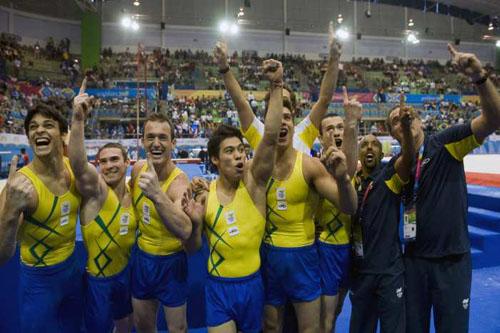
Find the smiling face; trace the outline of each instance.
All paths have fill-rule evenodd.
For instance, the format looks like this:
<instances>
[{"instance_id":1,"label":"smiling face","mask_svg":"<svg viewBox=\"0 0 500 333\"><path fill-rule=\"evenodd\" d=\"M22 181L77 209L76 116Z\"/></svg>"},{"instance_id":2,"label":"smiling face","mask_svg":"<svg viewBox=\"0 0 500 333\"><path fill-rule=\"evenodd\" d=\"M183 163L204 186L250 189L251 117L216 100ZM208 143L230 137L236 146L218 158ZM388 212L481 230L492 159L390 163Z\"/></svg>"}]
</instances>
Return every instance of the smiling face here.
<instances>
[{"instance_id":1,"label":"smiling face","mask_svg":"<svg viewBox=\"0 0 500 333\"><path fill-rule=\"evenodd\" d=\"M339 150L342 147L344 131L344 123L342 118L338 116L328 116L321 121L321 133L319 138L324 150L326 150L334 143Z\"/></svg>"},{"instance_id":2,"label":"smiling face","mask_svg":"<svg viewBox=\"0 0 500 333\"><path fill-rule=\"evenodd\" d=\"M40 113L34 115L28 124L28 140L35 156L39 158L56 154L62 153L63 149L63 145L64 135L62 135L59 127L59 123L55 120Z\"/></svg>"},{"instance_id":3,"label":"smiling face","mask_svg":"<svg viewBox=\"0 0 500 333\"><path fill-rule=\"evenodd\" d=\"M99 152L99 157L98 161L100 169L100 173L107 184L111 187L115 187L118 183L124 179L130 161L124 159L123 153L121 149L114 147L104 148Z\"/></svg>"},{"instance_id":4,"label":"smiling face","mask_svg":"<svg viewBox=\"0 0 500 333\"><path fill-rule=\"evenodd\" d=\"M361 141L359 147L359 155L361 163L363 167L369 170L373 169L379 165L383 157L382 144L375 136L370 134L364 137Z\"/></svg>"},{"instance_id":5,"label":"smiling face","mask_svg":"<svg viewBox=\"0 0 500 333\"><path fill-rule=\"evenodd\" d=\"M245 146L239 137L229 137L222 140L219 147L218 155L211 157L211 161L217 168L220 174L231 180L242 180L244 168L247 160L246 157Z\"/></svg>"},{"instance_id":6,"label":"smiling face","mask_svg":"<svg viewBox=\"0 0 500 333\"><path fill-rule=\"evenodd\" d=\"M150 154L154 164L162 164L168 162L171 158L171 153L175 144L175 140L171 136L171 131L170 126L168 122L152 121L147 121L144 127L143 145L146 151L146 152Z\"/></svg>"}]
</instances>

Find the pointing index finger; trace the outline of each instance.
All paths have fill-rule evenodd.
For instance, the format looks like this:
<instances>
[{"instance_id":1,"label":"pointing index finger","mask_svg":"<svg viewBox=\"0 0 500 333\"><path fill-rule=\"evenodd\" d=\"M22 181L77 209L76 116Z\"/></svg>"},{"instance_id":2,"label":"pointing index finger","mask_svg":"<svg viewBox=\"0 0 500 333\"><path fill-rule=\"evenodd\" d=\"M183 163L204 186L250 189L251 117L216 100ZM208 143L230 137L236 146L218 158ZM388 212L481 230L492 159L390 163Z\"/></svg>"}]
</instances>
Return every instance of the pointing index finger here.
<instances>
[{"instance_id":1,"label":"pointing index finger","mask_svg":"<svg viewBox=\"0 0 500 333\"><path fill-rule=\"evenodd\" d=\"M405 97L404 93L401 93L400 96L400 106L399 104L400 110L405 106Z\"/></svg>"},{"instance_id":2,"label":"pointing index finger","mask_svg":"<svg viewBox=\"0 0 500 333\"><path fill-rule=\"evenodd\" d=\"M349 100L347 89L346 86L344 86L342 87L343 97L343 103L346 104L350 101Z\"/></svg>"},{"instance_id":3,"label":"pointing index finger","mask_svg":"<svg viewBox=\"0 0 500 333\"><path fill-rule=\"evenodd\" d=\"M334 29L334 25L333 21L329 21L329 25L328 32L329 30L329 35L332 39L335 35Z\"/></svg>"},{"instance_id":4,"label":"pointing index finger","mask_svg":"<svg viewBox=\"0 0 500 333\"><path fill-rule=\"evenodd\" d=\"M458 52L449 42L447 46L448 48L448 50L453 58L454 57L457 55Z\"/></svg>"},{"instance_id":5,"label":"pointing index finger","mask_svg":"<svg viewBox=\"0 0 500 333\"><path fill-rule=\"evenodd\" d=\"M85 77L82 82L79 92L79 95L81 95L85 93L87 86L87 77Z\"/></svg>"},{"instance_id":6,"label":"pointing index finger","mask_svg":"<svg viewBox=\"0 0 500 333\"><path fill-rule=\"evenodd\" d=\"M14 155L11 160L8 176L8 182L12 180L14 178L17 168L17 166L19 158L17 155Z\"/></svg>"}]
</instances>

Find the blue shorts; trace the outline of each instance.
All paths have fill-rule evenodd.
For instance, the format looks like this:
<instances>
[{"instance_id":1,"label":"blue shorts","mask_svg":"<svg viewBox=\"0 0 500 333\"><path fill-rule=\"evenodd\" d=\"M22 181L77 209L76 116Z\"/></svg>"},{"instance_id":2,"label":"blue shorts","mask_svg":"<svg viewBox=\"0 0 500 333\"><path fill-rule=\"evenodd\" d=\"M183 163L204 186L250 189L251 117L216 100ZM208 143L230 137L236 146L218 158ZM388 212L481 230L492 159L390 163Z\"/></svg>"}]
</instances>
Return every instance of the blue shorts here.
<instances>
[{"instance_id":1,"label":"blue shorts","mask_svg":"<svg viewBox=\"0 0 500 333\"><path fill-rule=\"evenodd\" d=\"M312 301L319 297L321 293L320 283L319 262L319 258L316 245L296 248L286 248L276 247L264 244L262 251L262 268L265 291L265 304L276 306L282 306L289 300L292 302L307 302Z\"/></svg>"},{"instance_id":2,"label":"blue shorts","mask_svg":"<svg viewBox=\"0 0 500 333\"><path fill-rule=\"evenodd\" d=\"M80 332L83 315L83 267L79 266L74 252L68 259L56 265L45 267L32 267L20 264L20 306L21 332L32 332L36 333L47 332L58 332L65 333Z\"/></svg>"},{"instance_id":3,"label":"blue shorts","mask_svg":"<svg viewBox=\"0 0 500 333\"><path fill-rule=\"evenodd\" d=\"M111 332L114 326L113 320L118 320L126 317L133 312L131 303L130 280L130 268L127 266L123 271L113 276L101 278L86 274L86 287L84 316L87 332Z\"/></svg>"},{"instance_id":4,"label":"blue shorts","mask_svg":"<svg viewBox=\"0 0 500 333\"><path fill-rule=\"evenodd\" d=\"M341 245L337 245L329 244L318 241L319 262L320 268L321 283L322 295L334 296L338 294L340 288L347 288L349 281L349 274L351 258L351 244Z\"/></svg>"},{"instance_id":5,"label":"blue shorts","mask_svg":"<svg viewBox=\"0 0 500 333\"><path fill-rule=\"evenodd\" d=\"M264 289L260 271L249 276L241 278L222 278L210 276L206 281L205 289L206 299L206 317L208 327L214 327L233 320L235 323L238 331L247 332L260 332L262 329L262 324L264 301Z\"/></svg>"},{"instance_id":6,"label":"blue shorts","mask_svg":"<svg viewBox=\"0 0 500 333\"><path fill-rule=\"evenodd\" d=\"M135 247L131 258L132 276L132 296L137 299L143 300L156 299L160 301L162 305L169 307L177 307L186 303L187 299L187 260L185 252L183 251L164 256L151 255Z\"/></svg>"}]
</instances>

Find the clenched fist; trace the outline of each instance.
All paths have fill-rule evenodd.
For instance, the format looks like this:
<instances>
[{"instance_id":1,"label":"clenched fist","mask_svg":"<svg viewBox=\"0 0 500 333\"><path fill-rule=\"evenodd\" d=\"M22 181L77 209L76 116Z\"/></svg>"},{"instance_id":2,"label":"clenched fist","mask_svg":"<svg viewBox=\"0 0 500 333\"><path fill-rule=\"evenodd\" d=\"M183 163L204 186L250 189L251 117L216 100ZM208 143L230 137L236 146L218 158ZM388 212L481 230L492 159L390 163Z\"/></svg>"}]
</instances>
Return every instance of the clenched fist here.
<instances>
[{"instance_id":1,"label":"clenched fist","mask_svg":"<svg viewBox=\"0 0 500 333\"><path fill-rule=\"evenodd\" d=\"M5 186L6 196L5 208L6 207L20 213L24 211L28 207L30 203L33 198L33 189L32 184L27 178L20 176L16 176L16 169L18 161L18 157L17 155L12 158L7 181Z\"/></svg>"},{"instance_id":2,"label":"clenched fist","mask_svg":"<svg viewBox=\"0 0 500 333\"><path fill-rule=\"evenodd\" d=\"M227 44L223 41L218 41L216 44L213 54L214 54L215 61L217 64L220 70L225 69L229 67L228 60L228 53Z\"/></svg>"},{"instance_id":3,"label":"clenched fist","mask_svg":"<svg viewBox=\"0 0 500 333\"><path fill-rule=\"evenodd\" d=\"M346 157L344 153L334 145L331 145L324 153L321 158L321 160L326 167L329 172L334 178L337 181L342 181L348 178Z\"/></svg>"},{"instance_id":4,"label":"clenched fist","mask_svg":"<svg viewBox=\"0 0 500 333\"><path fill-rule=\"evenodd\" d=\"M282 63L278 61L273 59L267 59L269 60L264 60L262 64L262 70L265 77L273 84L282 84L283 80L283 68Z\"/></svg>"}]
</instances>

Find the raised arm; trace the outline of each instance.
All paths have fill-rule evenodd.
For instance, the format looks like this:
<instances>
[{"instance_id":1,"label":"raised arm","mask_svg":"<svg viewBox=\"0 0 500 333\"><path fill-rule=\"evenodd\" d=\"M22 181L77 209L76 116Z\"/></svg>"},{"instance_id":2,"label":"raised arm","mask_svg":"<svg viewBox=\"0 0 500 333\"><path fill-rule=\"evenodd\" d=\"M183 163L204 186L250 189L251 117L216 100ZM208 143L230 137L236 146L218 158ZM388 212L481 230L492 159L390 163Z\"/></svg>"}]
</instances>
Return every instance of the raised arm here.
<instances>
[{"instance_id":1,"label":"raised arm","mask_svg":"<svg viewBox=\"0 0 500 333\"><path fill-rule=\"evenodd\" d=\"M218 41L214 50L214 56L219 68L219 72L222 74L225 86L233 101L238 112L239 118L243 131L247 131L254 120L255 116L247 100L245 95L238 82L231 71L228 61L228 57L227 44L223 41Z\"/></svg>"},{"instance_id":2,"label":"raised arm","mask_svg":"<svg viewBox=\"0 0 500 333\"><path fill-rule=\"evenodd\" d=\"M405 105L404 98L404 94L401 94L400 97L399 116L401 124L402 131L401 154L398 158L395 163L395 169L398 175L404 183L408 182L411 176L411 170L414 160L416 153L414 137L413 137L411 129L412 121L414 117L413 115L415 111L409 106Z\"/></svg>"},{"instance_id":3,"label":"raised arm","mask_svg":"<svg viewBox=\"0 0 500 333\"><path fill-rule=\"evenodd\" d=\"M16 168L19 156L15 155L11 161L7 182L0 196L0 265L4 264L14 255L16 247L16 237L18 230L23 218L23 212L33 204L34 197L33 193L34 191L31 183L25 176L16 174Z\"/></svg>"},{"instance_id":4,"label":"raised arm","mask_svg":"<svg viewBox=\"0 0 500 333\"><path fill-rule=\"evenodd\" d=\"M277 143L283 115L283 101L282 97L283 77L283 69L282 64L278 61L271 59L263 62L263 71L270 82L270 97L268 111L266 115L263 138L256 149L253 161L251 165L251 172L256 183L259 186L265 187L272 174L274 163Z\"/></svg>"},{"instance_id":5,"label":"raised arm","mask_svg":"<svg viewBox=\"0 0 500 333\"><path fill-rule=\"evenodd\" d=\"M182 197L184 192L188 191L189 183L187 177L183 174L178 176L172 183L166 193L162 191L151 157L148 155L147 164L148 162L148 169L139 175L138 185L143 192L145 196L153 202L158 213L163 223L168 230L178 238L184 241L190 237L192 230L191 220L183 210L181 203Z\"/></svg>"},{"instance_id":6,"label":"raised arm","mask_svg":"<svg viewBox=\"0 0 500 333\"><path fill-rule=\"evenodd\" d=\"M357 142L358 138L358 125L362 115L362 105L357 101L355 97L350 99L347 92L347 88L343 85L343 105L345 113L344 130L342 150L346 157L348 175L352 178L356 172L358 161L358 146Z\"/></svg>"},{"instance_id":7,"label":"raised arm","mask_svg":"<svg viewBox=\"0 0 500 333\"><path fill-rule=\"evenodd\" d=\"M500 128L500 97L494 84L488 79L486 71L483 68L479 60L474 54L458 52L451 44L448 44L448 49L452 57L452 62L461 72L469 77L475 84L479 94L482 108L481 115L473 119L471 126L474 134L478 142L482 142L485 138L496 130Z\"/></svg>"},{"instance_id":8,"label":"raised arm","mask_svg":"<svg viewBox=\"0 0 500 333\"><path fill-rule=\"evenodd\" d=\"M319 194L339 208L343 212L347 214L355 214L357 207L357 195L348 175L347 171L346 156L335 145L331 145L322 156L322 164L318 159L307 157L306 160L310 166L305 168L311 172L313 184Z\"/></svg>"},{"instance_id":9,"label":"raised arm","mask_svg":"<svg viewBox=\"0 0 500 333\"><path fill-rule=\"evenodd\" d=\"M313 106L309 118L316 128L320 127L321 120L326 113L335 91L338 78L340 55L341 57L341 45L336 39L332 21L329 26L329 56L327 69L323 77L320 88L320 94L317 102Z\"/></svg>"},{"instance_id":10,"label":"raised arm","mask_svg":"<svg viewBox=\"0 0 500 333\"><path fill-rule=\"evenodd\" d=\"M85 198L96 196L101 189L99 182L99 176L97 170L92 164L88 163L87 156L84 144L84 131L85 121L92 107L92 99L89 95L85 93L87 79L85 78L82 83L79 94L74 98L73 105L73 112L69 143L71 149L67 149L71 166L75 176L76 186L81 195Z\"/></svg>"}]
</instances>

